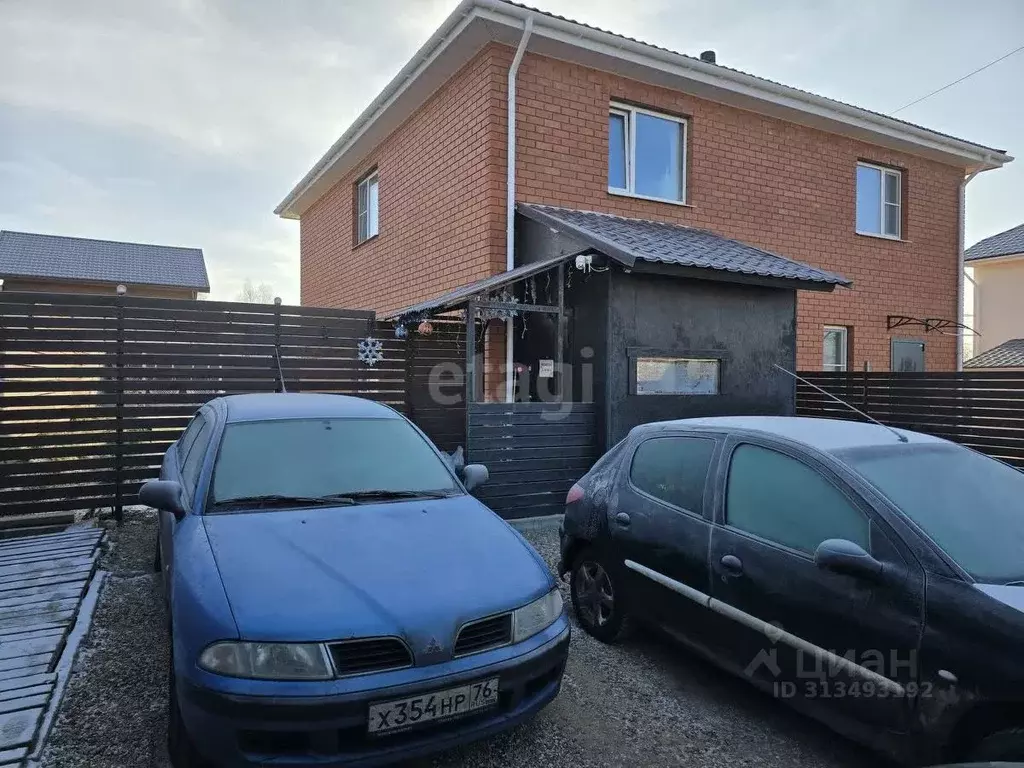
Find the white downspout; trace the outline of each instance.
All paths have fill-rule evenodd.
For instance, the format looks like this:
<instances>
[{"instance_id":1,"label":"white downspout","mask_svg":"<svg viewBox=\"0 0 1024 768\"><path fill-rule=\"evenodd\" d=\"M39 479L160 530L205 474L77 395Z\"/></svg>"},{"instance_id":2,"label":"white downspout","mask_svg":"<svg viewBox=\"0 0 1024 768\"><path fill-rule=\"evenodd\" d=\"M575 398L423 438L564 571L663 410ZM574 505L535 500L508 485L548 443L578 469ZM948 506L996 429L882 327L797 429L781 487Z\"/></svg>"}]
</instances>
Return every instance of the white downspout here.
<instances>
[{"instance_id":1,"label":"white downspout","mask_svg":"<svg viewBox=\"0 0 1024 768\"><path fill-rule=\"evenodd\" d=\"M958 278L957 283L958 323L963 324L965 317L965 214L966 187L969 182L982 171L986 169L990 159L986 155L985 162L979 169L972 172L963 179L960 185L958 227L959 244L958 253ZM963 327L957 327L956 371L963 371L963 349L964 331Z\"/></svg>"},{"instance_id":2,"label":"white downspout","mask_svg":"<svg viewBox=\"0 0 1024 768\"><path fill-rule=\"evenodd\" d=\"M523 34L508 72L507 115L507 193L506 216L506 271L514 269L515 233L516 156L516 81L519 68L533 30L533 14L525 19ZM506 357L505 361L506 373L505 402L512 402L514 394L513 349L514 323L510 318L506 323Z\"/></svg>"}]
</instances>

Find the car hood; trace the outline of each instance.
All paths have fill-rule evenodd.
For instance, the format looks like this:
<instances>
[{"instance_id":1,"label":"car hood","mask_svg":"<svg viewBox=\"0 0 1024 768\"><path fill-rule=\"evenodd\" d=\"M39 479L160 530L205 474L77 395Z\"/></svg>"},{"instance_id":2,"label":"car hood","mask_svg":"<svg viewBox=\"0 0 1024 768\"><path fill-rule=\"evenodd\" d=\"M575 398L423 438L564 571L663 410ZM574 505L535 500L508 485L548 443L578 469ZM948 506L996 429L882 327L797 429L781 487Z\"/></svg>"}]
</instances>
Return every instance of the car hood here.
<instances>
[{"instance_id":1,"label":"car hood","mask_svg":"<svg viewBox=\"0 0 1024 768\"><path fill-rule=\"evenodd\" d=\"M977 583L972 586L992 598L1019 611L1024 612L1024 586L1014 585L988 584Z\"/></svg>"},{"instance_id":2,"label":"car hood","mask_svg":"<svg viewBox=\"0 0 1024 768\"><path fill-rule=\"evenodd\" d=\"M515 530L470 495L446 499L204 516L204 522L230 606L243 640L332 640L390 635L402 636L414 650L450 643L462 623L514 608L546 593L554 581L540 557Z\"/></svg>"}]
</instances>

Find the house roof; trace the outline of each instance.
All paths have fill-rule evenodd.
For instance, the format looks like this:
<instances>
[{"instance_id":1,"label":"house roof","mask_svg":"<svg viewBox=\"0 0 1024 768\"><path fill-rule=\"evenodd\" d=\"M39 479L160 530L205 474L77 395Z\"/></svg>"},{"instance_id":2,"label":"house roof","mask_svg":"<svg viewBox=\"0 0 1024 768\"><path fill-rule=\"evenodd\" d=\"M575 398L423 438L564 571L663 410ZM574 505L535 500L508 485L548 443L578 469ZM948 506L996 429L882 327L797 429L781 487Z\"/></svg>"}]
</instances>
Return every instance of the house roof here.
<instances>
[{"instance_id":1,"label":"house roof","mask_svg":"<svg viewBox=\"0 0 1024 768\"><path fill-rule=\"evenodd\" d=\"M210 288L202 249L131 243L9 231L0 231L0 278L26 277L51 280L154 285L186 288L206 292Z\"/></svg>"},{"instance_id":2,"label":"house roof","mask_svg":"<svg viewBox=\"0 0 1024 768\"><path fill-rule=\"evenodd\" d=\"M1013 159L1003 151L954 137L910 123L746 73L506 0L463 0L443 24L283 200L274 212L287 218L297 218L399 126L488 42L517 46L528 18L534 22L526 50L730 105L963 167L967 171L995 168Z\"/></svg>"},{"instance_id":3,"label":"house roof","mask_svg":"<svg viewBox=\"0 0 1024 768\"><path fill-rule=\"evenodd\" d=\"M837 285L850 286L851 282L840 275L816 268L706 230L673 224L549 206L519 203L516 208L520 214L570 235L628 267L640 261L767 278L801 282L804 289L830 290Z\"/></svg>"},{"instance_id":4,"label":"house roof","mask_svg":"<svg viewBox=\"0 0 1024 768\"><path fill-rule=\"evenodd\" d=\"M965 251L965 260L970 261L1001 256L1024 254L1024 223L1013 228L979 241Z\"/></svg>"},{"instance_id":5,"label":"house roof","mask_svg":"<svg viewBox=\"0 0 1024 768\"><path fill-rule=\"evenodd\" d=\"M459 308L468 303L471 298L543 272L574 257L577 253L569 253L552 257L518 267L460 287L450 292L388 314L386 319L396 319L428 313L437 313Z\"/></svg>"},{"instance_id":6,"label":"house roof","mask_svg":"<svg viewBox=\"0 0 1024 768\"><path fill-rule=\"evenodd\" d=\"M1024 339L1011 339L964 362L964 369L983 368L1024 368Z\"/></svg>"}]
</instances>

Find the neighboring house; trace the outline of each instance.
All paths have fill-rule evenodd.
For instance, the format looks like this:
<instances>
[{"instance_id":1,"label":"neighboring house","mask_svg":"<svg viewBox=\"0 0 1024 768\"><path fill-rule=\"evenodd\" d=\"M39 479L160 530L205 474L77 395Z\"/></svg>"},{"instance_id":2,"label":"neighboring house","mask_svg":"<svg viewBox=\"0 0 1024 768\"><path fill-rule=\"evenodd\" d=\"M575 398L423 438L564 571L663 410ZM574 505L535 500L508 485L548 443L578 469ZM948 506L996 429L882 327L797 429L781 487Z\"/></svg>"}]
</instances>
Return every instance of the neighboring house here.
<instances>
[{"instance_id":1,"label":"neighboring house","mask_svg":"<svg viewBox=\"0 0 1024 768\"><path fill-rule=\"evenodd\" d=\"M128 296L185 299L196 299L199 292L209 292L210 288L202 249L130 243L8 231L0 231L0 277L3 281L3 291L20 291L88 294L114 294L120 284L125 286Z\"/></svg>"},{"instance_id":2,"label":"neighboring house","mask_svg":"<svg viewBox=\"0 0 1024 768\"><path fill-rule=\"evenodd\" d=\"M965 251L965 265L973 272L974 292L973 329L979 333L974 338L974 350L977 355L996 348L1010 340L1018 340L1024 337L1024 223L1013 228L978 242Z\"/></svg>"},{"instance_id":3,"label":"neighboring house","mask_svg":"<svg viewBox=\"0 0 1024 768\"><path fill-rule=\"evenodd\" d=\"M803 369L890 368L921 363L930 370L955 370L958 338L912 326L887 330L888 315L958 320L963 186L968 173L1000 167L1011 159L1003 152L717 65L712 51L693 58L501 0L466 0L279 205L277 214L300 220L302 304L371 308L385 315L535 259L515 232L534 219L520 211L510 223L510 204L560 207L568 217L587 211L696 228L851 279L852 289L798 293L796 364ZM500 326L488 331L488 371L514 358ZM681 302L672 321L685 336L687 306ZM515 100L511 126L507 104Z\"/></svg>"},{"instance_id":4,"label":"neighboring house","mask_svg":"<svg viewBox=\"0 0 1024 768\"><path fill-rule=\"evenodd\" d=\"M1024 372L1024 338L1017 338L1008 340L997 346L979 354L964 363L965 370L978 370L985 369L1009 371L1019 371Z\"/></svg>"}]
</instances>

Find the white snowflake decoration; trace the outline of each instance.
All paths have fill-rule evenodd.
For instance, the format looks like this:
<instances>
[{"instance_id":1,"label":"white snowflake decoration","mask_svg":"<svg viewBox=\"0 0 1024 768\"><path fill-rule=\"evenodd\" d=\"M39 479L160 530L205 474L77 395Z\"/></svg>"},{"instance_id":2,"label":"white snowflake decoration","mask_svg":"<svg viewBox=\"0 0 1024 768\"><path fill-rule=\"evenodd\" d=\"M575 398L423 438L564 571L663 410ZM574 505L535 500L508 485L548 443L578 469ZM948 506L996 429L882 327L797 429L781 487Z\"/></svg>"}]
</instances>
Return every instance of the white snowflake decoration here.
<instances>
[{"instance_id":1,"label":"white snowflake decoration","mask_svg":"<svg viewBox=\"0 0 1024 768\"><path fill-rule=\"evenodd\" d=\"M368 337L358 342L358 357L359 361L364 363L371 367L382 360L383 360L382 345L381 341L372 337Z\"/></svg>"}]
</instances>

